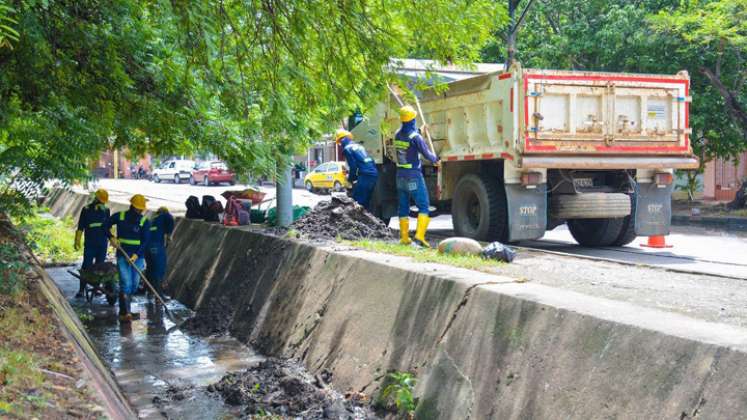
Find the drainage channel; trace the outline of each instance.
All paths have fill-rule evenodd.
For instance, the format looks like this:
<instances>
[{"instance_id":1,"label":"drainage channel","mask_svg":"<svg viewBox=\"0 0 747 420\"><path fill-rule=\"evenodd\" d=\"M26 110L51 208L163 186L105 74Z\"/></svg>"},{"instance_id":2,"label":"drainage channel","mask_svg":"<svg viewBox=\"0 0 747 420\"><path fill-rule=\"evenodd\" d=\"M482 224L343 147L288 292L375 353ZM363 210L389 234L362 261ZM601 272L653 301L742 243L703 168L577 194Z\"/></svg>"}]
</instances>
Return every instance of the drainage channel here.
<instances>
[{"instance_id":1,"label":"drainage channel","mask_svg":"<svg viewBox=\"0 0 747 420\"><path fill-rule=\"evenodd\" d=\"M113 372L120 385L142 418L206 419L240 417L241 407L226 404L217 394L205 391L205 387L220 380L225 374L242 370L260 363L264 358L245 345L228 336L206 338L193 336L178 330L168 331L173 325L165 315L162 307L149 301L143 296L135 296L133 300L133 312L140 312L141 319L128 324L118 323L116 307L109 307L102 297L94 297L92 304L74 297L78 287L78 280L67 272L68 268L51 268L47 270L76 311L89 314L93 317L84 324L99 353ZM171 301L168 308L181 320L190 316L191 311L176 301ZM174 395L174 389L192 389L187 395Z\"/></svg>"}]
</instances>

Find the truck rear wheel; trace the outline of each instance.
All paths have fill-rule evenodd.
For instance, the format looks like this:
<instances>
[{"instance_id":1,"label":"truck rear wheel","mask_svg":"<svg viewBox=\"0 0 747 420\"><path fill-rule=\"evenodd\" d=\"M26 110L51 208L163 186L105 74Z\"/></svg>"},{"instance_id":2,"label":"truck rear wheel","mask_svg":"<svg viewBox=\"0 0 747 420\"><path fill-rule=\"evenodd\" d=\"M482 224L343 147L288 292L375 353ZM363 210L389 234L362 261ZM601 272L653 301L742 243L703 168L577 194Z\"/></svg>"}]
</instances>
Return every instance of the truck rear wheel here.
<instances>
[{"instance_id":1,"label":"truck rear wheel","mask_svg":"<svg viewBox=\"0 0 747 420\"><path fill-rule=\"evenodd\" d=\"M623 219L623 225L620 233L616 239L611 246L624 246L634 241L637 236L635 229L635 224L636 204L637 198L634 193L631 197L631 214Z\"/></svg>"},{"instance_id":2,"label":"truck rear wheel","mask_svg":"<svg viewBox=\"0 0 747 420\"><path fill-rule=\"evenodd\" d=\"M452 215L454 230L457 235L483 241L494 241L507 242L508 237L507 206L505 191L500 183L487 177L473 174L469 174L462 177L456 186L452 204Z\"/></svg>"},{"instance_id":3,"label":"truck rear wheel","mask_svg":"<svg viewBox=\"0 0 747 420\"><path fill-rule=\"evenodd\" d=\"M602 247L614 245L618 239L622 236L625 218L606 218L604 219L581 219L569 220L567 223L570 231L575 240L582 246L593 247Z\"/></svg>"}]
</instances>

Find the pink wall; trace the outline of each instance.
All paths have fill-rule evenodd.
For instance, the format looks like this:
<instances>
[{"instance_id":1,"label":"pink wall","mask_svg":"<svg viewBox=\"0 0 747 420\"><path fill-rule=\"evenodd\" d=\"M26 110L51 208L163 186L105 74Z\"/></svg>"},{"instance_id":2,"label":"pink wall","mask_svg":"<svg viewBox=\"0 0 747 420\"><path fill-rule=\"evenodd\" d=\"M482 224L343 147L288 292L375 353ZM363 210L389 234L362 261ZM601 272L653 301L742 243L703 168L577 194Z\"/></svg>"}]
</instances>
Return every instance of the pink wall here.
<instances>
[{"instance_id":1,"label":"pink wall","mask_svg":"<svg viewBox=\"0 0 747 420\"><path fill-rule=\"evenodd\" d=\"M713 200L726 201L733 199L742 181L747 176L747 152L740 156L738 162L721 159L717 159L706 164L704 176L704 198Z\"/></svg>"}]
</instances>

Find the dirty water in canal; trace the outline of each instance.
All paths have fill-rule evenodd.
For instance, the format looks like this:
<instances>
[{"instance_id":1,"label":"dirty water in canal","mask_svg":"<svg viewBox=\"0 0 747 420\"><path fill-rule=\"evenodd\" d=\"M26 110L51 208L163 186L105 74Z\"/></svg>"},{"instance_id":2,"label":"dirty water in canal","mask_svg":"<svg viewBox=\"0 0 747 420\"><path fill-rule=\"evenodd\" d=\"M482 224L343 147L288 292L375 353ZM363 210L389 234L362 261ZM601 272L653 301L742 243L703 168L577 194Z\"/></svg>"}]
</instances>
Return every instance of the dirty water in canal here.
<instances>
[{"instance_id":1,"label":"dirty water in canal","mask_svg":"<svg viewBox=\"0 0 747 420\"><path fill-rule=\"evenodd\" d=\"M278 413L278 409L285 410L283 418L331 418L360 419L377 418L372 413L357 404L343 398L324 384L314 383L314 378L292 362L262 357L252 349L227 335L204 337L174 327L162 308L143 296L134 296L131 310L140 314L140 319L128 324L119 324L116 305L111 308L102 296L94 297L92 304L74 297L79 281L67 272L71 267L46 269L70 303L82 317L85 326L99 353L112 371L123 390L142 418L201 419L216 419L248 417L257 412ZM192 311L172 299L167 305L178 321L193 316Z\"/></svg>"}]
</instances>

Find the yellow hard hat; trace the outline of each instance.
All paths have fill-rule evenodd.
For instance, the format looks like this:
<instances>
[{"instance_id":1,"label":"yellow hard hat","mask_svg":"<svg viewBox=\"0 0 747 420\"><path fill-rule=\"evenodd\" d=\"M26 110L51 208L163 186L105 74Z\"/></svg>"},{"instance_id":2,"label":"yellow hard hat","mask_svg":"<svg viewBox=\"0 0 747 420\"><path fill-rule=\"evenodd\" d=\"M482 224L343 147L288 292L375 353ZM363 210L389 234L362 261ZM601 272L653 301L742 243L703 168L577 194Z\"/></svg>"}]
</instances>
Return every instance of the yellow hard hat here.
<instances>
[{"instance_id":1,"label":"yellow hard hat","mask_svg":"<svg viewBox=\"0 0 747 420\"><path fill-rule=\"evenodd\" d=\"M417 117L417 113L414 109L413 107L408 105L409 106L405 106L401 107L399 111L400 117L401 122L408 122L416 118Z\"/></svg>"},{"instance_id":2,"label":"yellow hard hat","mask_svg":"<svg viewBox=\"0 0 747 420\"><path fill-rule=\"evenodd\" d=\"M335 137L335 141L339 144L341 140L346 137L350 137L352 140L352 133L344 129L338 129L336 132Z\"/></svg>"},{"instance_id":3,"label":"yellow hard hat","mask_svg":"<svg viewBox=\"0 0 747 420\"><path fill-rule=\"evenodd\" d=\"M139 194L134 194L130 200L131 205L136 209L141 210L145 210L146 208L146 202L148 201L143 195Z\"/></svg>"},{"instance_id":4,"label":"yellow hard hat","mask_svg":"<svg viewBox=\"0 0 747 420\"><path fill-rule=\"evenodd\" d=\"M104 189L99 189L95 192L95 196L102 204L106 204L108 201L108 192Z\"/></svg>"}]
</instances>

